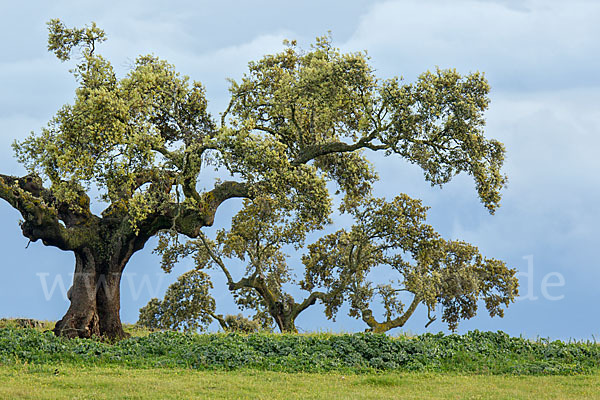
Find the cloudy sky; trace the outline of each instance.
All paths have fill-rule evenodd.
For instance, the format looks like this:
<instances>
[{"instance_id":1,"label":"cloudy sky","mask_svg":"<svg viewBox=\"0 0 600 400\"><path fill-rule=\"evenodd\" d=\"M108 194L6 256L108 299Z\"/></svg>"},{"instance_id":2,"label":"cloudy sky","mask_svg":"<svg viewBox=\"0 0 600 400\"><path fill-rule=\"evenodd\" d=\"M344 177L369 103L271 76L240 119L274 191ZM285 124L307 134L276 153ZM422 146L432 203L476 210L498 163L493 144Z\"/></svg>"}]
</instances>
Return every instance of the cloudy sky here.
<instances>
[{"instance_id":1,"label":"cloudy sky","mask_svg":"<svg viewBox=\"0 0 600 400\"><path fill-rule=\"evenodd\" d=\"M463 239L477 245L486 256L502 259L521 272L521 298L508 309L504 319L486 317L483 308L480 316L462 323L458 330L503 330L515 336L588 339L600 337L600 264L598 260L600 215L600 60L600 3L595 1L432 1L223 1L174 1L167 6L164 1L52 1L4 2L0 32L0 174L22 175L25 170L14 161L10 144L43 127L61 105L73 100L75 84L67 63L61 63L46 51L46 21L60 17L68 26L82 26L94 20L110 38L99 49L123 76L137 55L152 53L173 63L183 73L205 84L212 112L217 116L227 102L227 78L241 78L249 61L282 49L282 40L289 37L308 47L315 37L331 31L335 45L346 51L367 50L380 77L402 76L408 81L434 67L455 68L462 73L484 71L492 87L491 103L487 118L487 136L503 141L508 149L505 171L509 178L501 209L491 217L478 201L471 178L461 175L442 189L428 187L419 170L397 158L373 158L381 176L376 195L391 197L401 192L423 199L431 208L428 222L447 238ZM62 293L69 287L74 263L73 255L35 243L28 246L18 227L19 214L6 203L0 201L0 248L2 271L0 282L0 317L17 316L58 320L69 306ZM183 262L171 276L161 272L151 243L132 258L122 283L122 320L135 323L138 309L154 296L161 296L177 274L190 269L190 262ZM335 323L323 320L319 307L299 317L298 326L304 330L359 331L365 327L360 322L341 315ZM404 328L415 333L425 332L423 309ZM235 312L226 292L214 292L221 312ZM216 218L225 225L235 205L225 205ZM445 330L442 322L435 322L427 331Z\"/></svg>"}]
</instances>

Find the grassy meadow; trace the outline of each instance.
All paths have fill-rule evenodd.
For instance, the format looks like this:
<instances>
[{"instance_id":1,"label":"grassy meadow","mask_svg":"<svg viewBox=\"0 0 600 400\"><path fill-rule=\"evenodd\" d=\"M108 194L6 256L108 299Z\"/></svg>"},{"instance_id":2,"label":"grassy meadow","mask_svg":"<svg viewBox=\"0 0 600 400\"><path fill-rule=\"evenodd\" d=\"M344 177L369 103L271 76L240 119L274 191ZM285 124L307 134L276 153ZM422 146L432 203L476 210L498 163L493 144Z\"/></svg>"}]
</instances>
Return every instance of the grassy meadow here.
<instances>
[{"instance_id":1,"label":"grassy meadow","mask_svg":"<svg viewBox=\"0 0 600 400\"><path fill-rule=\"evenodd\" d=\"M356 374L324 373L291 373L250 370L222 371L202 371L174 368L84 367L65 364L45 365L21 365L0 365L0 398L15 399L225 399L600 399L600 373L570 376L465 375L449 373L431 373L423 372L401 373L396 372Z\"/></svg>"}]
</instances>

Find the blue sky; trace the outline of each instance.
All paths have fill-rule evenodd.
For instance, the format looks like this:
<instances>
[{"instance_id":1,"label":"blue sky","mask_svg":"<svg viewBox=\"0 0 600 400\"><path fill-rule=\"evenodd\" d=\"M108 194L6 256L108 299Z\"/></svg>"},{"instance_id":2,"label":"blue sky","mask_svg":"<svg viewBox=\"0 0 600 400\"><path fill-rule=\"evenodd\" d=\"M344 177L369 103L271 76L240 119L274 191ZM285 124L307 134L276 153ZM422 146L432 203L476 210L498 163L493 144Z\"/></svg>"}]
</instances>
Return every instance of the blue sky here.
<instances>
[{"instance_id":1,"label":"blue sky","mask_svg":"<svg viewBox=\"0 0 600 400\"><path fill-rule=\"evenodd\" d=\"M491 217L477 199L471 177L461 175L442 189L427 186L420 170L396 158L373 158L381 177L376 195L390 197L402 192L421 199L431 207L428 222L447 238L463 239L477 245L486 256L501 259L520 271L522 298L508 308L504 319L487 317L483 309L478 317L462 323L458 330L502 330L516 336L589 339L600 336L600 266L598 260L600 213L600 40L600 3L593 1L355 1L254 1L174 1L167 6L163 1L33 1L3 5L3 22L0 26L0 173L22 175L24 171L13 158L10 144L43 127L61 105L72 101L75 85L67 63L61 63L46 51L46 21L59 17L68 25L80 26L94 21L107 32L108 40L99 48L122 76L137 55L152 53L173 63L179 71L205 84L212 112L217 115L227 103L227 78L241 78L248 62L281 49L283 38L296 39L305 46L331 29L335 45L346 51L367 50L380 77L402 76L409 82L422 72L436 67L455 68L460 72L484 71L492 87L490 108L487 114L487 136L502 140L507 148L505 171L510 179L499 211ZM58 320L68 308L60 283L68 289L74 262L73 255L34 242L28 246L18 227L19 214L6 203L0 201L0 253L3 257L0 284L0 317L19 316ZM122 320L134 323L139 308L153 296L162 296L169 283L192 265L185 261L169 276L160 270L151 242L131 259L122 283ZM304 330L359 331L365 325L341 314L335 323L324 320L318 307L299 317L298 326ZM221 289L214 292L221 312L235 312L227 292ZM237 205L232 201L218 211L216 228L224 225ZM425 332L423 309L404 328L415 333ZM444 331L443 323L435 322L426 331ZM221 277L215 277L215 287L220 288Z\"/></svg>"}]
</instances>

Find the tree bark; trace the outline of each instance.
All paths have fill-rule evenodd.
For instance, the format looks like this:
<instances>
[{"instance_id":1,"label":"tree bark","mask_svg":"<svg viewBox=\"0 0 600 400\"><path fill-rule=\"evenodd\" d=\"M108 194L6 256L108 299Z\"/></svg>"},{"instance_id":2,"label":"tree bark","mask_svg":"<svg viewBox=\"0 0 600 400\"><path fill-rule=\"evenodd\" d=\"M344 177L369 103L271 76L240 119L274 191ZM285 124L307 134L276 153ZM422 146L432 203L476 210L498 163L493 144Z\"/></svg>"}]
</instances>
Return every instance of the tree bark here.
<instances>
[{"instance_id":1,"label":"tree bark","mask_svg":"<svg viewBox=\"0 0 600 400\"><path fill-rule=\"evenodd\" d=\"M96 299L97 310L99 318L101 336L113 339L120 339L130 336L123 331L120 316L120 285L122 273L119 271L117 272L109 273L105 275L101 275L99 281L100 287L97 292Z\"/></svg>"},{"instance_id":2,"label":"tree bark","mask_svg":"<svg viewBox=\"0 0 600 400\"><path fill-rule=\"evenodd\" d=\"M276 319L279 328L282 333L298 333L298 331L295 325L295 316L283 313L279 315L278 315Z\"/></svg>"},{"instance_id":3,"label":"tree bark","mask_svg":"<svg viewBox=\"0 0 600 400\"><path fill-rule=\"evenodd\" d=\"M71 338L77 337L88 338L95 336L111 339L120 339L127 336L123 330L120 318L120 284L122 273L121 265L104 261L100 256L89 249L75 252L76 260L76 266L73 281L73 285L69 291L69 297L71 304L66 314L56 325L54 329L54 334Z\"/></svg>"},{"instance_id":4,"label":"tree bark","mask_svg":"<svg viewBox=\"0 0 600 400\"><path fill-rule=\"evenodd\" d=\"M88 338L94 336L100 336L100 332L99 317L97 312L96 299L96 270L93 255L88 252L82 252L83 254L76 254L76 266L73 281L73 285L69 291L69 296L71 304L66 314L61 320L57 322L53 331L57 335L63 336L71 338L78 337Z\"/></svg>"},{"instance_id":5,"label":"tree bark","mask_svg":"<svg viewBox=\"0 0 600 400\"><path fill-rule=\"evenodd\" d=\"M297 333L297 329L295 325L295 316L281 301L276 301L272 302L266 301L268 308L269 313L275 321L281 333Z\"/></svg>"}]
</instances>

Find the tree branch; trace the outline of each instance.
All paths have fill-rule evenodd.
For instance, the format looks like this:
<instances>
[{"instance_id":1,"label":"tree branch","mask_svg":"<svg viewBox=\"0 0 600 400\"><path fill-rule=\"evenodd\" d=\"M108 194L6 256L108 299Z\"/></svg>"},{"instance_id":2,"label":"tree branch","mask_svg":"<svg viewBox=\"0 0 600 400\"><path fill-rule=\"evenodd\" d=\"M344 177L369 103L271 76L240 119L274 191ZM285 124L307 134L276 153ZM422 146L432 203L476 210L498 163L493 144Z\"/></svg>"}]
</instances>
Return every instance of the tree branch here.
<instances>
[{"instance_id":1,"label":"tree branch","mask_svg":"<svg viewBox=\"0 0 600 400\"><path fill-rule=\"evenodd\" d=\"M57 204L50 190L44 188L39 177L35 173L20 178L0 174L0 197L7 201L11 206L20 212L24 220L21 226L24 236L35 242L40 239L45 245L58 247L62 250L73 250L79 247L85 242L87 237L86 233L91 227L82 224L83 220L88 221L94 217L89 211L89 198L83 194L80 203L81 210L77 212L72 211L64 204ZM60 220L64 221L63 225Z\"/></svg>"},{"instance_id":2,"label":"tree branch","mask_svg":"<svg viewBox=\"0 0 600 400\"><path fill-rule=\"evenodd\" d=\"M428 318L429 320L425 326L425 328L426 328L432 324L437 318L434 314L434 316L431 316L431 310L428 306Z\"/></svg>"},{"instance_id":3,"label":"tree branch","mask_svg":"<svg viewBox=\"0 0 600 400\"><path fill-rule=\"evenodd\" d=\"M201 240L209 255L213 260L221 269L225 275L227 280L228 285L230 286L235 284L231 275L221 258L215 254L210 245L205 235L201 231L199 235Z\"/></svg>"},{"instance_id":4,"label":"tree branch","mask_svg":"<svg viewBox=\"0 0 600 400\"><path fill-rule=\"evenodd\" d=\"M309 161L321 156L333 153L337 153L352 152L363 148L367 148L373 150L381 150L388 149L389 145L384 144L378 145L371 143L371 142L375 137L377 131L373 131L372 133L353 144L349 144L342 142L333 142L318 144L306 147L291 164L295 166L307 163Z\"/></svg>"},{"instance_id":5,"label":"tree branch","mask_svg":"<svg viewBox=\"0 0 600 400\"><path fill-rule=\"evenodd\" d=\"M200 202L192 199L187 199L182 203L174 203L167 204L158 212L148 216L145 221L138 224L147 236L152 236L159 230L174 228L179 233L187 236L190 238L198 238L201 227L212 226L217 208L225 201L232 198L250 198L249 188L248 184L231 181L225 181L215 186L213 190L203 193L200 197Z\"/></svg>"},{"instance_id":6,"label":"tree branch","mask_svg":"<svg viewBox=\"0 0 600 400\"><path fill-rule=\"evenodd\" d=\"M224 331L227 331L229 328L224 317L220 314L213 313L209 313L209 314L213 319L217 320L221 327Z\"/></svg>"},{"instance_id":7,"label":"tree branch","mask_svg":"<svg viewBox=\"0 0 600 400\"><path fill-rule=\"evenodd\" d=\"M292 313L292 318L295 319L298 315L309 307L315 304L317 299L322 301L326 298L326 294L322 292L313 292L301 303L296 303Z\"/></svg>"},{"instance_id":8,"label":"tree branch","mask_svg":"<svg viewBox=\"0 0 600 400\"><path fill-rule=\"evenodd\" d=\"M372 310L368 309L360 309L362 320L370 327L372 331L378 333L382 333L394 328L398 327L402 327L412 315L416 309L420 302L420 298L417 296L415 296L408 309L400 316L392 320L387 321L382 323L378 322L373 316Z\"/></svg>"}]
</instances>

